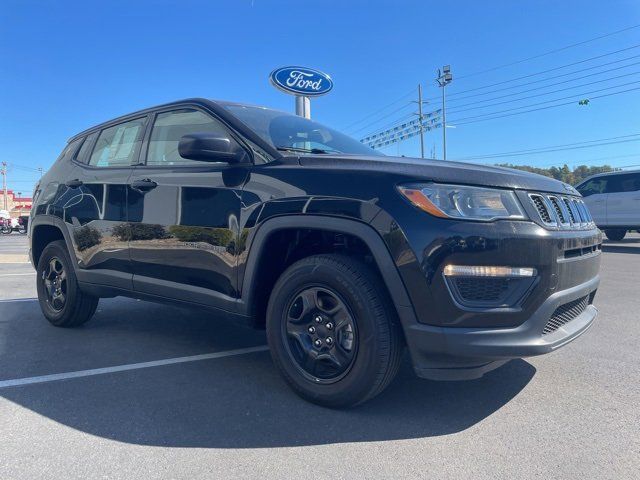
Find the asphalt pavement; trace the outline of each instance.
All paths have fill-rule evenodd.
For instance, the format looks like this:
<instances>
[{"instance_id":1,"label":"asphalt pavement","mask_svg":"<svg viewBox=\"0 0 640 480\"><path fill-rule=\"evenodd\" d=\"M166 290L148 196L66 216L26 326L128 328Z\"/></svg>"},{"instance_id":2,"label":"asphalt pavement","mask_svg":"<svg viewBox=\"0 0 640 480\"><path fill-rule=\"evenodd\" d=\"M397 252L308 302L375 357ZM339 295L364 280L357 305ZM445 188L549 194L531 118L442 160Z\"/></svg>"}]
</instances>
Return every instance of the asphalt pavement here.
<instances>
[{"instance_id":1,"label":"asphalt pavement","mask_svg":"<svg viewBox=\"0 0 640 480\"><path fill-rule=\"evenodd\" d=\"M417 379L406 359L396 380L378 397L358 408L340 411L313 406L294 395L279 377L265 348L264 332L252 330L210 313L121 298L101 300L95 318L80 329L61 329L50 326L42 316L35 298L35 273L26 260L26 237L15 234L0 237L0 479L64 479L339 478L605 479L640 479L640 275L640 235L635 234L620 242L605 242L602 260L602 282L595 303L601 311L596 323L582 338L549 355L511 362L478 380L463 382L436 382Z\"/></svg>"}]
</instances>

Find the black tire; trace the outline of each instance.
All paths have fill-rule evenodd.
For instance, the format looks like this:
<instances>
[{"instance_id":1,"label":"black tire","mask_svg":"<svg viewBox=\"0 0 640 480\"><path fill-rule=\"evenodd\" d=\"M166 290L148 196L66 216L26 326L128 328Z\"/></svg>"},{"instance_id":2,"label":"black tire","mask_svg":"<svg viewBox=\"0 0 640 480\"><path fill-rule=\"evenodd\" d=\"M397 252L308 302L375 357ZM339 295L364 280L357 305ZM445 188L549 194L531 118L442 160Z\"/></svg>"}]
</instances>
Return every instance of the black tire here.
<instances>
[{"instance_id":1,"label":"black tire","mask_svg":"<svg viewBox=\"0 0 640 480\"><path fill-rule=\"evenodd\" d=\"M60 240L47 245L40 256L37 267L37 288L38 298L42 312L49 322L55 326L62 327L75 327L86 323L94 314L98 304L99 298L88 295L80 290L77 281L73 267L64 241Z\"/></svg>"},{"instance_id":2,"label":"black tire","mask_svg":"<svg viewBox=\"0 0 640 480\"><path fill-rule=\"evenodd\" d=\"M267 336L274 363L293 390L304 399L323 406L335 408L352 406L365 402L381 392L392 380L398 371L404 347L404 340L394 307L378 274L364 263L342 255L327 254L308 257L293 264L281 275L273 289L267 309ZM320 323L318 328L323 328L326 335L334 335L333 347L321 346L332 350L325 353L333 358L332 351L341 357L351 355L348 368L338 375L346 362L340 362L340 370L331 362L328 376L319 377L315 366L311 374L297 357L293 349L301 351L300 345L314 346L313 342L319 340L317 331L302 343L299 338L307 334L305 328L309 329L315 324L306 325L307 319L318 321L317 317L326 315L322 308L330 309L341 304L341 319L335 321L334 332L327 331L333 318L328 314L324 324ZM294 322L288 319L302 297L308 294L317 300L306 303L311 306L308 313L302 313ZM302 327L302 332L294 338L287 329L293 322L297 328ZM315 352L316 361L323 356ZM347 353L344 345L352 347ZM326 374L327 366L323 364L322 368ZM350 322L351 327L343 325Z\"/></svg>"},{"instance_id":3,"label":"black tire","mask_svg":"<svg viewBox=\"0 0 640 480\"><path fill-rule=\"evenodd\" d=\"M623 240L626 235L627 231L624 229L605 229L604 232L608 239L614 241L619 241Z\"/></svg>"}]
</instances>

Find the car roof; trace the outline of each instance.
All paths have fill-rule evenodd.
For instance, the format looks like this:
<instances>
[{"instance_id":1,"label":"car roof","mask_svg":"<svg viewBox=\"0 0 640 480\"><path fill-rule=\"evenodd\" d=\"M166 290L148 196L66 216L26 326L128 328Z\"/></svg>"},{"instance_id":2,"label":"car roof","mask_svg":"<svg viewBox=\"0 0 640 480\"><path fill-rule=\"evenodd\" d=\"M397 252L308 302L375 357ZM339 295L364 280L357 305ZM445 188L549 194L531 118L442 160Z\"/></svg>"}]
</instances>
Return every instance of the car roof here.
<instances>
[{"instance_id":1,"label":"car roof","mask_svg":"<svg viewBox=\"0 0 640 480\"><path fill-rule=\"evenodd\" d=\"M68 141L69 142L99 130L149 114L159 110L174 107L185 107L191 105L203 107L213 112L219 117L232 127L241 133L248 139L273 156L278 157L283 156L275 148L263 139L226 109L225 106L234 105L252 107L253 105L208 99L195 97L162 104L140 110L108 120L84 130L71 137Z\"/></svg>"},{"instance_id":2,"label":"car roof","mask_svg":"<svg viewBox=\"0 0 640 480\"><path fill-rule=\"evenodd\" d=\"M640 169L635 169L631 170L617 170L609 172L604 172L592 175L586 178L580 182L579 186L593 179L608 176L612 176L628 174L640 173Z\"/></svg>"},{"instance_id":3,"label":"car roof","mask_svg":"<svg viewBox=\"0 0 640 480\"><path fill-rule=\"evenodd\" d=\"M203 98L190 98L188 99L180 100L150 107L113 118L86 129L72 136L69 140L70 142L79 137L84 136L96 130L100 130L113 124L117 124L143 115L146 115L158 109L185 104L207 105L211 101Z\"/></svg>"}]
</instances>

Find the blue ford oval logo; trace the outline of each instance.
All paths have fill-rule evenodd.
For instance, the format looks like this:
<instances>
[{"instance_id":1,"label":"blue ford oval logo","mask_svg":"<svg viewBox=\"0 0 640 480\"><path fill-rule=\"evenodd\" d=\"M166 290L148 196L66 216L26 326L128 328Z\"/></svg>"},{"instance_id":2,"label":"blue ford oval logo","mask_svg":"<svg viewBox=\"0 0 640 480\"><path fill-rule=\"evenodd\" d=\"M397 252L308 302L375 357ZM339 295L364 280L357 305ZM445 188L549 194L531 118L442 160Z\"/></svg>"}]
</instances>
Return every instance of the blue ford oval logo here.
<instances>
[{"instance_id":1,"label":"blue ford oval logo","mask_svg":"<svg viewBox=\"0 0 640 480\"><path fill-rule=\"evenodd\" d=\"M275 87L287 93L295 95L314 96L319 96L328 93L333 87L333 81L327 74L310 68L293 66L279 68L270 73L270 81Z\"/></svg>"}]
</instances>

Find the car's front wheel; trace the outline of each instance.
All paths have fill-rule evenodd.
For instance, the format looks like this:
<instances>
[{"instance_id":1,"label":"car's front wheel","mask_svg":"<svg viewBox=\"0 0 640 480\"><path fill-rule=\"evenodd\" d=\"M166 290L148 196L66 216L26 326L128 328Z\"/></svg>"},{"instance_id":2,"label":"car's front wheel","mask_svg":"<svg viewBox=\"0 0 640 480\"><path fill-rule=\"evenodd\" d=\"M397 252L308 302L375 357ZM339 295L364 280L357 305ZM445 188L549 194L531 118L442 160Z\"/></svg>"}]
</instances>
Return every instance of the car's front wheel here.
<instances>
[{"instance_id":1,"label":"car's front wheel","mask_svg":"<svg viewBox=\"0 0 640 480\"><path fill-rule=\"evenodd\" d=\"M47 245L40 256L37 267L37 288L38 298L42 312L49 322L56 326L63 327L73 327L81 325L88 321L93 316L99 302L98 298L88 295L80 290L70 258L64 241L55 241Z\"/></svg>"},{"instance_id":2,"label":"car's front wheel","mask_svg":"<svg viewBox=\"0 0 640 480\"><path fill-rule=\"evenodd\" d=\"M345 407L364 402L381 392L397 374L403 349L403 338L394 308L378 274L362 262L340 255L315 255L296 262L281 275L272 292L267 311L267 335L274 363L292 388L302 397L317 404L332 407Z\"/></svg>"},{"instance_id":3,"label":"car's front wheel","mask_svg":"<svg viewBox=\"0 0 640 480\"><path fill-rule=\"evenodd\" d=\"M626 235L627 231L624 229L605 229L604 232L608 239L614 241L619 241L623 240Z\"/></svg>"}]
</instances>

